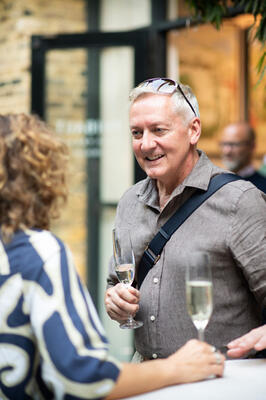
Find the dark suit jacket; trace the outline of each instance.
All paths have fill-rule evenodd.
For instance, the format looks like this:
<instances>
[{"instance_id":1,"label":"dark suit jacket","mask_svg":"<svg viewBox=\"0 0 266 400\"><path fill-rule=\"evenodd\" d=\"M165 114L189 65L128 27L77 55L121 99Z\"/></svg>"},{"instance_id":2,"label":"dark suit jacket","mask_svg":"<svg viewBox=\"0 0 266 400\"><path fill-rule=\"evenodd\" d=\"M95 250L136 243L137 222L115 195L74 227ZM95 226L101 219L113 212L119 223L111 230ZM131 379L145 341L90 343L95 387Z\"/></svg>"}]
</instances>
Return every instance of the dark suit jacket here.
<instances>
[{"instance_id":1,"label":"dark suit jacket","mask_svg":"<svg viewBox=\"0 0 266 400\"><path fill-rule=\"evenodd\" d=\"M244 179L249 181L253 183L256 187L265 193L266 193L266 177L265 177L258 172L254 172L251 176L245 177Z\"/></svg>"}]
</instances>

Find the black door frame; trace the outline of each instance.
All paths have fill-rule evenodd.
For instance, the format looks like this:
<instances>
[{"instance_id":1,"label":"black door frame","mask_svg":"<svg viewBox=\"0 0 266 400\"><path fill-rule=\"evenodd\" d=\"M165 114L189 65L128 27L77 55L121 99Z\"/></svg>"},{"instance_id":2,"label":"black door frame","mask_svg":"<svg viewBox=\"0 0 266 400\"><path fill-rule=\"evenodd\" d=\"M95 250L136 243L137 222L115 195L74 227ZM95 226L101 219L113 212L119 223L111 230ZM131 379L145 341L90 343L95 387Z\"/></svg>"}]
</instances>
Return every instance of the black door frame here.
<instances>
[{"instance_id":1,"label":"black door frame","mask_svg":"<svg viewBox=\"0 0 266 400\"><path fill-rule=\"evenodd\" d=\"M31 105L31 112L38 115L45 120L46 117L45 112L45 68L47 52L51 50L83 48L84 49L99 49L109 47L129 46L134 48L134 83L136 84L151 76L158 75L165 76L165 33L147 29L139 29L134 31L112 32L100 32L98 31L81 34L62 34L51 36L44 36L36 35L32 37L32 66ZM101 206L107 206L100 204L99 189L99 159L94 158L88 161L87 168L89 187L87 198L88 203L87 212L87 219L90 223L87 226L87 275L89 279L87 283L94 302L98 308L99 253L99 227ZM93 113L92 118L99 119L99 113L98 99L94 98L90 108L90 113ZM98 76L98 68L97 50L93 58L95 74L92 85L96 85L96 92L97 94ZM145 176L135 160L135 183ZM112 207L116 207L116 204L108 204Z\"/></svg>"}]
</instances>

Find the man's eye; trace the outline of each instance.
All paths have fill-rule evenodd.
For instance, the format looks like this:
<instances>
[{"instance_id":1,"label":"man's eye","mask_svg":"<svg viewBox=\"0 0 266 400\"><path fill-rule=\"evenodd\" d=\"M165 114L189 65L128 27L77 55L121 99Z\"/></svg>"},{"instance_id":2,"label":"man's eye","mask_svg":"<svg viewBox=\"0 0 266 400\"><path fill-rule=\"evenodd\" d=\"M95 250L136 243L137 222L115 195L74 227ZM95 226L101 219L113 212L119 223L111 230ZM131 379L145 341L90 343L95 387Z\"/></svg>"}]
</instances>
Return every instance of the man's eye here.
<instances>
[{"instance_id":1,"label":"man's eye","mask_svg":"<svg viewBox=\"0 0 266 400\"><path fill-rule=\"evenodd\" d=\"M135 130L131 132L131 133L134 138L138 138L142 136L142 132L140 131Z\"/></svg>"},{"instance_id":2,"label":"man's eye","mask_svg":"<svg viewBox=\"0 0 266 400\"><path fill-rule=\"evenodd\" d=\"M166 130L163 128L159 127L155 127L153 131L156 133L156 132L158 133L162 133Z\"/></svg>"}]
</instances>

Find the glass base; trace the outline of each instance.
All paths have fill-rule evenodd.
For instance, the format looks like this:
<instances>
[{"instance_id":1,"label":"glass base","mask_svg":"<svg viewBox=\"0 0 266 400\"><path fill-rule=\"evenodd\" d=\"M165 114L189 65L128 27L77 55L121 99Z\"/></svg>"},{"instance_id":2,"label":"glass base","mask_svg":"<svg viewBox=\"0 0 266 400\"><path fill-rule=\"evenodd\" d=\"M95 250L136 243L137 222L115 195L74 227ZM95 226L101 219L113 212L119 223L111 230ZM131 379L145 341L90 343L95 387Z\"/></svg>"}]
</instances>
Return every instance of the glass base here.
<instances>
[{"instance_id":1,"label":"glass base","mask_svg":"<svg viewBox=\"0 0 266 400\"><path fill-rule=\"evenodd\" d=\"M122 329L135 329L140 327L143 326L143 322L141 321L137 321L133 319L130 319L120 324L119 327Z\"/></svg>"}]
</instances>

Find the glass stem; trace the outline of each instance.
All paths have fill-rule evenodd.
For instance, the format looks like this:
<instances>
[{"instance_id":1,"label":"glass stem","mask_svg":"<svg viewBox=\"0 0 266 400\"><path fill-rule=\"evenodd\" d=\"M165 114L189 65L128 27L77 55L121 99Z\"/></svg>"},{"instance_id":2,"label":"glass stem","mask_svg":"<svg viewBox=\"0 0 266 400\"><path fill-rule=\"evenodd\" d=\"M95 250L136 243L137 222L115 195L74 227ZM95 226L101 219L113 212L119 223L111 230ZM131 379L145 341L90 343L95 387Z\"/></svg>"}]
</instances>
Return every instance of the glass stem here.
<instances>
[{"instance_id":1,"label":"glass stem","mask_svg":"<svg viewBox=\"0 0 266 400\"><path fill-rule=\"evenodd\" d=\"M204 341L204 330L203 329L199 329L198 332L198 338L200 341Z\"/></svg>"}]
</instances>

